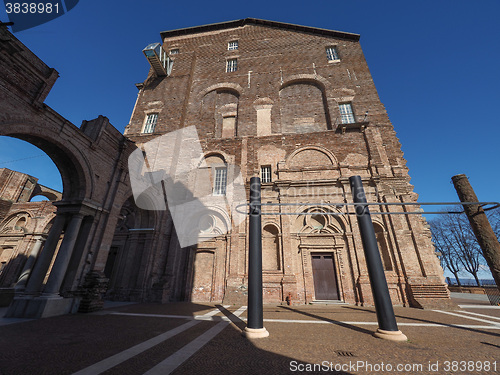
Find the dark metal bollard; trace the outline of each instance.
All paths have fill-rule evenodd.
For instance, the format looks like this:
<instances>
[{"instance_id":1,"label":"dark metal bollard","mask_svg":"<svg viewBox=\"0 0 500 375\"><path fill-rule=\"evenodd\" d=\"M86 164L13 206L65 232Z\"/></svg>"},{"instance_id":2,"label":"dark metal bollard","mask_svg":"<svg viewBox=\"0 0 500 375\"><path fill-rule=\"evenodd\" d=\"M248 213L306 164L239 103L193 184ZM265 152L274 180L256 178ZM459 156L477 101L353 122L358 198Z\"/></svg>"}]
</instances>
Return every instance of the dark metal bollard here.
<instances>
[{"instance_id":1,"label":"dark metal bollard","mask_svg":"<svg viewBox=\"0 0 500 375\"><path fill-rule=\"evenodd\" d=\"M372 222L360 176L349 177L354 203L361 203L355 206L357 218L362 240L372 292L379 326L374 336L385 339L396 341L406 341L407 337L398 329L383 267Z\"/></svg>"},{"instance_id":2,"label":"dark metal bollard","mask_svg":"<svg viewBox=\"0 0 500 375\"><path fill-rule=\"evenodd\" d=\"M259 338L269 336L269 332L263 327L263 299L262 276L262 244L261 221L261 182L259 177L252 177L250 180L250 201L249 224L249 259L248 282L248 307L247 326L244 331L244 335L249 338Z\"/></svg>"}]
</instances>

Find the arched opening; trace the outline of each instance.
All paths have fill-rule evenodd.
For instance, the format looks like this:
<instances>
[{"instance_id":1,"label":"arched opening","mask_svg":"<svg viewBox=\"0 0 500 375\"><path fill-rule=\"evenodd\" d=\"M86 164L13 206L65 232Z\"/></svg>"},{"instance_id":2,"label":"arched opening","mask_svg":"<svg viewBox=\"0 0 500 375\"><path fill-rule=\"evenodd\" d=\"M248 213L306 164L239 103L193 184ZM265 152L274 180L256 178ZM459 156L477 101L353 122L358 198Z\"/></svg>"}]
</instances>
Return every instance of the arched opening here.
<instances>
[{"instance_id":1,"label":"arched opening","mask_svg":"<svg viewBox=\"0 0 500 375\"><path fill-rule=\"evenodd\" d=\"M28 142L23 140L5 136L0 136L0 167L19 172L24 173L37 179L34 189L35 191L37 183L43 185L60 192L63 190L61 174L52 159L42 150L38 147ZM37 200L29 199L32 201L39 201Z\"/></svg>"},{"instance_id":2,"label":"arched opening","mask_svg":"<svg viewBox=\"0 0 500 375\"><path fill-rule=\"evenodd\" d=\"M201 126L209 133L211 133L217 138L231 138L237 135L237 123L238 113L239 93L233 89L227 88L219 88L206 93L203 97L201 102L200 119Z\"/></svg>"},{"instance_id":3,"label":"arched opening","mask_svg":"<svg viewBox=\"0 0 500 375\"><path fill-rule=\"evenodd\" d=\"M85 263L81 261L93 221L93 209L82 204L85 198L92 199L92 176L90 166L77 142L66 141L61 127L53 124L3 123L0 127L0 150L9 150L7 155L1 153L0 156L10 168L0 168L0 200L11 204L0 204L0 217L17 212L22 207L37 214L32 217L19 220L12 227L23 232L23 236L14 250L16 255L10 260L9 286L19 292L37 296L69 296L65 292L77 288ZM7 312L8 317L43 316L46 310L54 314L64 313L73 301L72 297L65 298L63 307L54 306L48 302L42 305L35 300L25 303L21 297L14 299ZM45 200L31 199L38 195L48 196L63 201L56 206ZM46 236L44 231L48 222L55 217L54 224ZM67 131L75 131L75 137L78 131L68 124ZM27 157L17 159L11 156L21 154ZM84 220L85 215L90 215L88 220Z\"/></svg>"},{"instance_id":4,"label":"arched opening","mask_svg":"<svg viewBox=\"0 0 500 375\"><path fill-rule=\"evenodd\" d=\"M377 223L373 223L374 231L375 229L375 234L382 261L383 266L385 271L392 271L393 269L390 253L388 247L385 231L381 225Z\"/></svg>"},{"instance_id":5,"label":"arched opening","mask_svg":"<svg viewBox=\"0 0 500 375\"><path fill-rule=\"evenodd\" d=\"M34 178L32 182L34 185L27 197L23 198L28 201L35 196L37 191L36 186L38 184L48 188L46 193L53 193L62 192L62 198L80 199L84 197L87 189L87 184L82 161L77 160L75 155L63 145L51 140L29 134L20 134L18 133L0 137L0 159L3 163L0 164L6 168L26 174Z\"/></svg>"}]
</instances>

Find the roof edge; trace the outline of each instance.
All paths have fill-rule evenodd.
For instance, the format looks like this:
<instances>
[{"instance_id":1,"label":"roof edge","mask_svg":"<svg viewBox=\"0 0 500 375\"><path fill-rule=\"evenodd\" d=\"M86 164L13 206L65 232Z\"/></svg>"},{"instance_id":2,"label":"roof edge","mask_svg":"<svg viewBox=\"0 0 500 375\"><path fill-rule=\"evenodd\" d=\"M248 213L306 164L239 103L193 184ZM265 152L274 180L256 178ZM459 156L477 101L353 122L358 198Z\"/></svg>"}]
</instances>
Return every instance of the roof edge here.
<instances>
[{"instance_id":1,"label":"roof edge","mask_svg":"<svg viewBox=\"0 0 500 375\"><path fill-rule=\"evenodd\" d=\"M203 32L220 30L245 26L243 25L251 24L293 30L313 34L330 36L355 41L359 41L361 35L352 33L338 31L320 28L266 20L253 18L247 18L236 20L190 27L160 32L162 40L166 38L184 35L194 34Z\"/></svg>"}]
</instances>

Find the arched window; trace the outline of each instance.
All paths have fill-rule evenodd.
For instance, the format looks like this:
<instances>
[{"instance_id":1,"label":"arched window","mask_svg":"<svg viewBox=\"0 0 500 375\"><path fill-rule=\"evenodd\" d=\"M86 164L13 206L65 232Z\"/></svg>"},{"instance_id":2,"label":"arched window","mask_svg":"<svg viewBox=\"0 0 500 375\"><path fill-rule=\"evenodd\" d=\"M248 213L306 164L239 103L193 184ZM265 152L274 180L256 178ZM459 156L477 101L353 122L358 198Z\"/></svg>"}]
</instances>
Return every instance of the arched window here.
<instances>
[{"instance_id":1,"label":"arched window","mask_svg":"<svg viewBox=\"0 0 500 375\"><path fill-rule=\"evenodd\" d=\"M280 252L280 241L279 232L275 225L265 225L262 235L262 257L263 255L262 263L264 271L276 271L281 269Z\"/></svg>"},{"instance_id":2,"label":"arched window","mask_svg":"<svg viewBox=\"0 0 500 375\"><path fill-rule=\"evenodd\" d=\"M384 270L389 271L393 271L392 263L388 247L384 229L377 223L373 224L377 241L377 245L378 245L382 261L383 267L384 265Z\"/></svg>"},{"instance_id":3,"label":"arched window","mask_svg":"<svg viewBox=\"0 0 500 375\"><path fill-rule=\"evenodd\" d=\"M215 138L234 138L237 134L237 121L239 94L233 90L221 88L216 90L211 91L204 95L201 104L201 122L200 126L209 132L213 132Z\"/></svg>"}]
</instances>

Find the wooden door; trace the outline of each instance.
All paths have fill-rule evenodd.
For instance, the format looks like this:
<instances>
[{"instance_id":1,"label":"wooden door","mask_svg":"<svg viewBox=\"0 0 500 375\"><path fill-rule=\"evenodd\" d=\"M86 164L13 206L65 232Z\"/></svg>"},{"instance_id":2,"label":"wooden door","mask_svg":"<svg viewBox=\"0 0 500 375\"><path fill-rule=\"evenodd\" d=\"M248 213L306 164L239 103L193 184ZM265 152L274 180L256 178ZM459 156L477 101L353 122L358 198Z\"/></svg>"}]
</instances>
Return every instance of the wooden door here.
<instances>
[{"instance_id":1,"label":"wooden door","mask_svg":"<svg viewBox=\"0 0 500 375\"><path fill-rule=\"evenodd\" d=\"M315 294L316 300L338 300L339 296L336 276L334 264L334 258L332 253L312 253L312 265Z\"/></svg>"}]
</instances>

